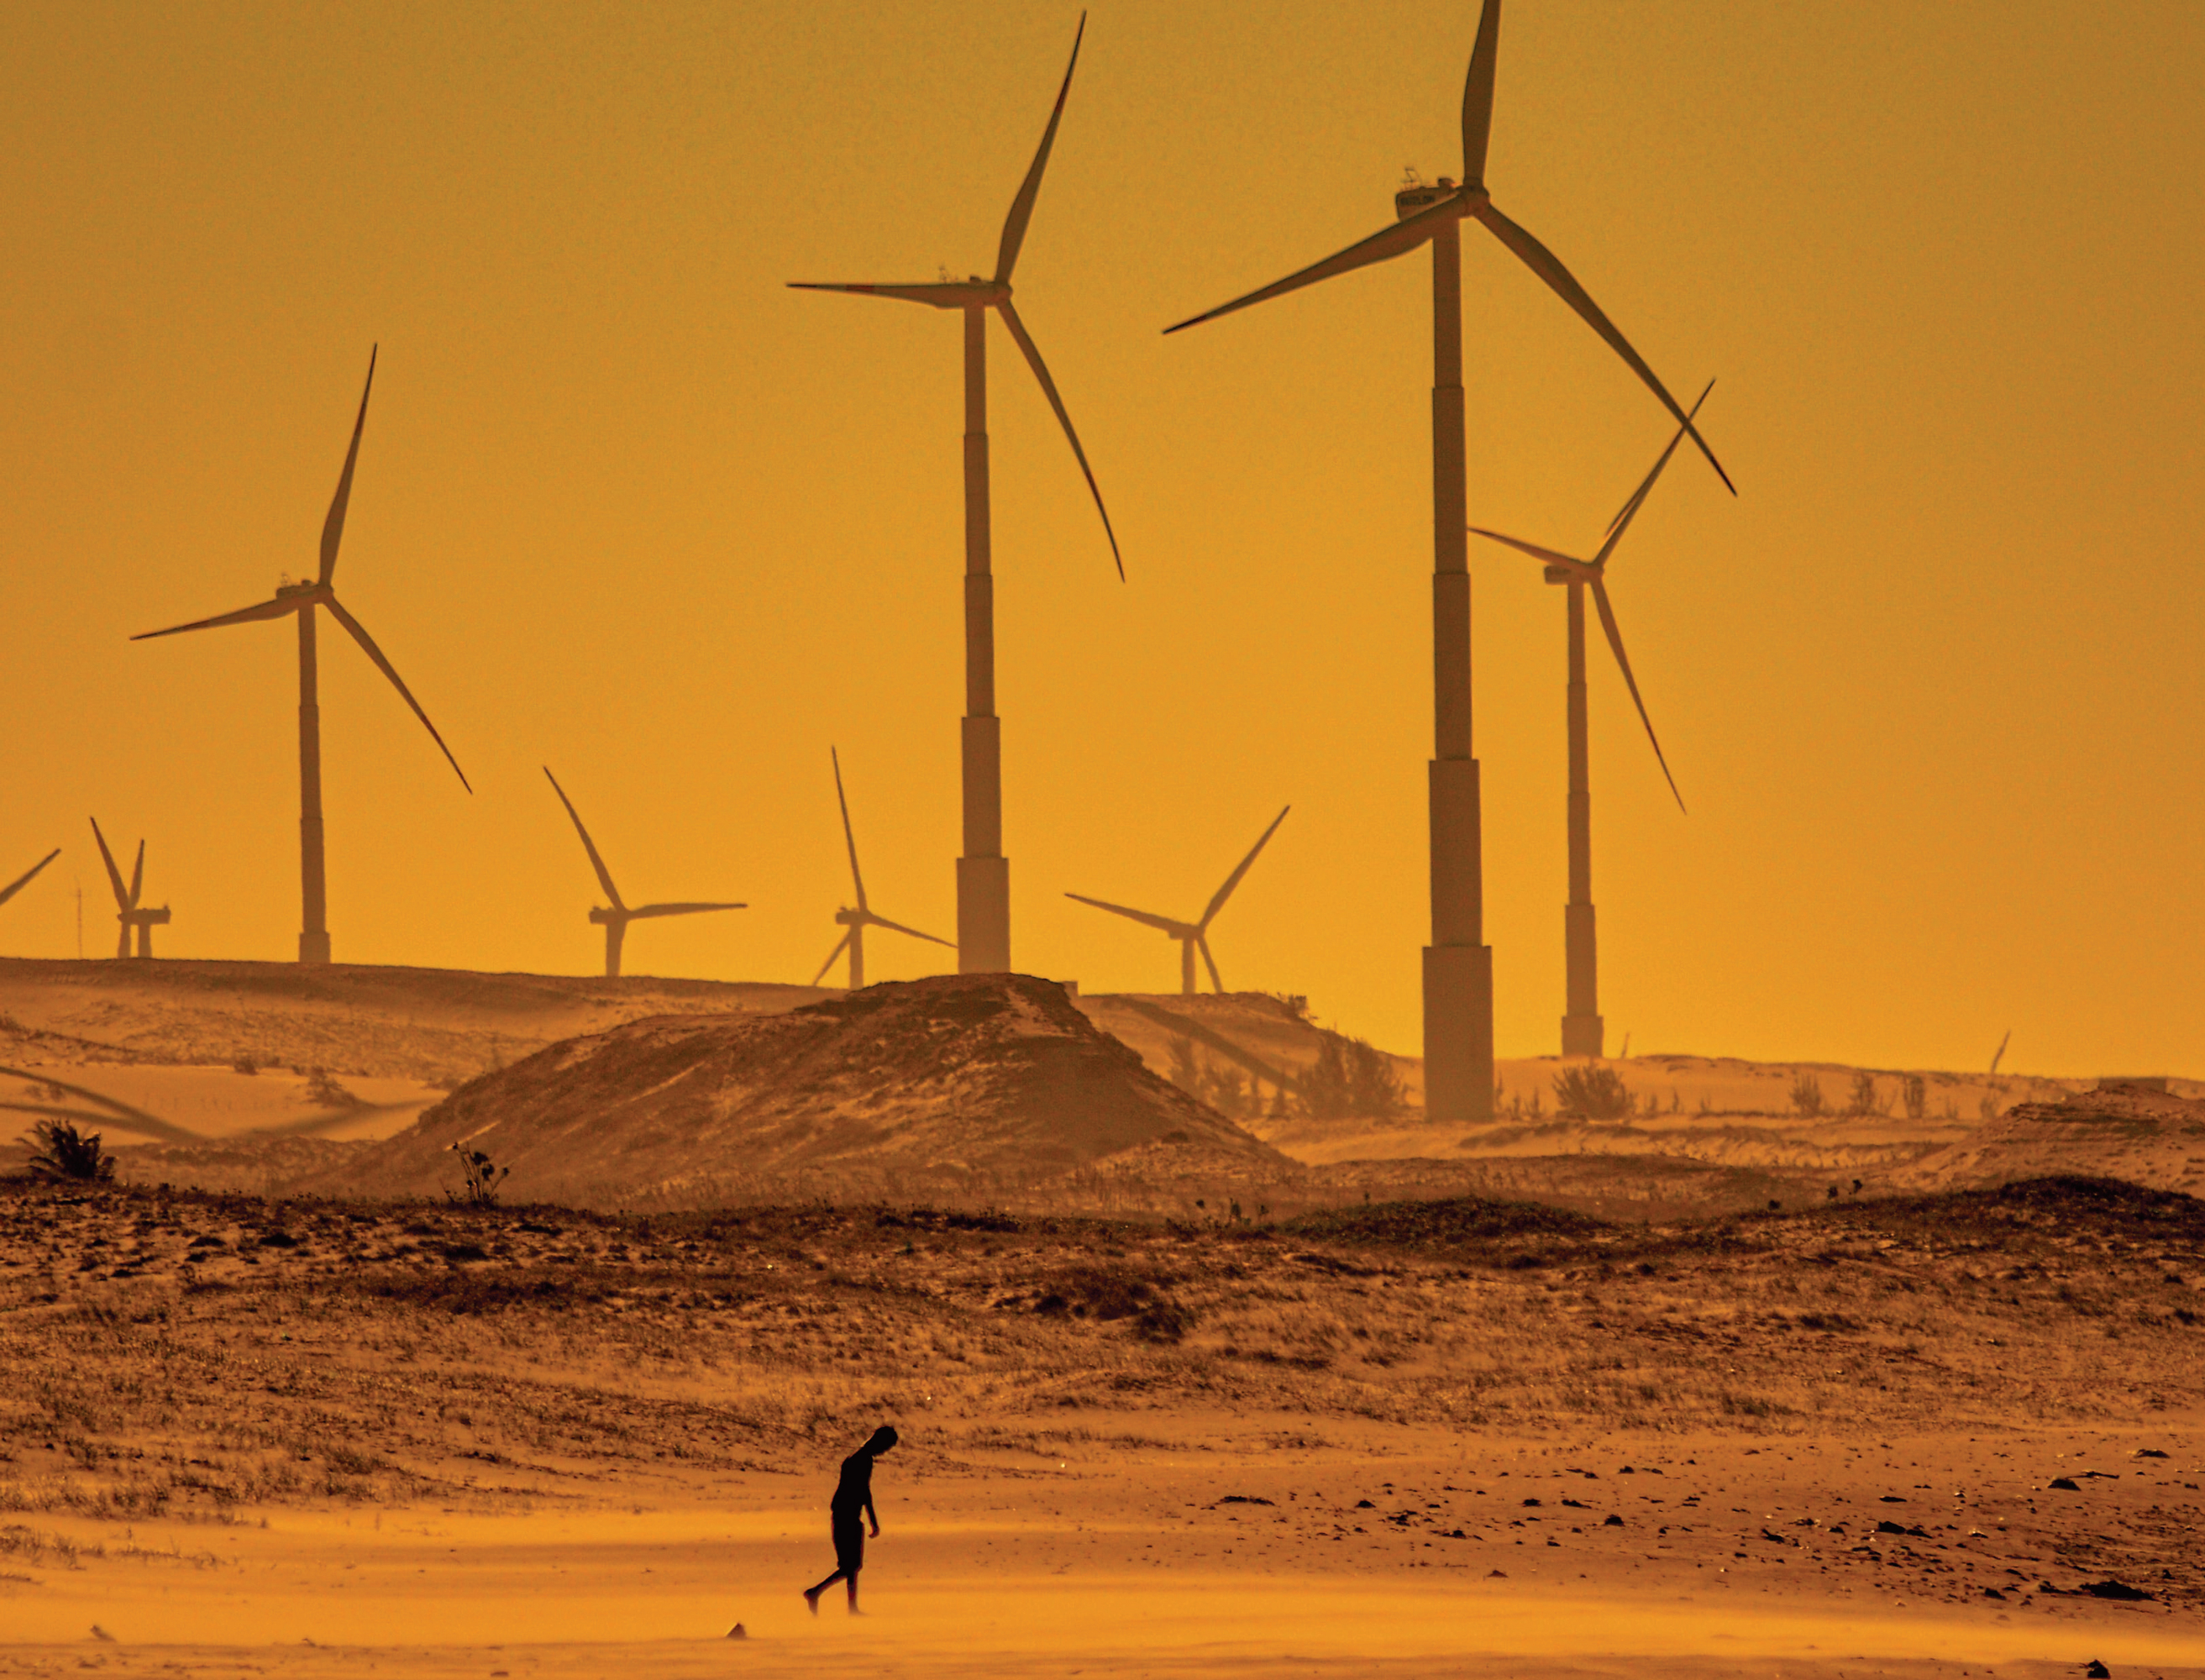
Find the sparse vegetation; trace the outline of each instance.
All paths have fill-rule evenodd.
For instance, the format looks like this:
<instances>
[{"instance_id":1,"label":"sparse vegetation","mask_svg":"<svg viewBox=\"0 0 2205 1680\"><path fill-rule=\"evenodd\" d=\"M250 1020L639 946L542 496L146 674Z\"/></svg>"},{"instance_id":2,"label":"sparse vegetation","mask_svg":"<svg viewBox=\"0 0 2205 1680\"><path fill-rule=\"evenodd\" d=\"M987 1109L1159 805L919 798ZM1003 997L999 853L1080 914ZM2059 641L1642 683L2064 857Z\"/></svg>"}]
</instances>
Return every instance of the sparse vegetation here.
<instances>
[{"instance_id":1,"label":"sparse vegetation","mask_svg":"<svg viewBox=\"0 0 2205 1680\"><path fill-rule=\"evenodd\" d=\"M1857 1071L1852 1077L1851 1095L1845 1112L1849 1118L1865 1118L1881 1116L1883 1113L1883 1105L1875 1076L1865 1071Z\"/></svg>"},{"instance_id":2,"label":"sparse vegetation","mask_svg":"<svg viewBox=\"0 0 2205 1680\"><path fill-rule=\"evenodd\" d=\"M1614 1120L1630 1118L1637 1100L1619 1072L1612 1067L1596 1062L1566 1067L1553 1079L1553 1086L1556 1100L1555 1112L1561 1117L1589 1120Z\"/></svg>"},{"instance_id":3,"label":"sparse vegetation","mask_svg":"<svg viewBox=\"0 0 2205 1680\"><path fill-rule=\"evenodd\" d=\"M48 1118L38 1121L32 1129L33 1152L27 1163L33 1173L46 1178L84 1183L105 1183L114 1179L116 1160L104 1150L102 1133L81 1133L73 1121Z\"/></svg>"},{"instance_id":4,"label":"sparse vegetation","mask_svg":"<svg viewBox=\"0 0 2205 1680\"><path fill-rule=\"evenodd\" d=\"M1816 1118L1822 1116L1827 1111L1823 1092L1818 1077L1803 1070L1795 1076L1790 1092L1790 1100L1794 1113L1802 1118Z\"/></svg>"},{"instance_id":5,"label":"sparse vegetation","mask_svg":"<svg viewBox=\"0 0 2205 1680\"><path fill-rule=\"evenodd\" d=\"M455 1142L450 1145L451 1151L460 1158L463 1180L459 1190L447 1190L447 1199L461 1205L488 1209L497 1206L499 1188L511 1172L510 1167L496 1167L487 1153L468 1148L463 1143Z\"/></svg>"},{"instance_id":6,"label":"sparse vegetation","mask_svg":"<svg viewBox=\"0 0 2205 1680\"><path fill-rule=\"evenodd\" d=\"M1406 1111L1406 1093L1388 1057L1360 1038L1326 1031L1314 1064L1297 1080L1297 1112L1310 1119L1394 1119Z\"/></svg>"},{"instance_id":7,"label":"sparse vegetation","mask_svg":"<svg viewBox=\"0 0 2205 1680\"><path fill-rule=\"evenodd\" d=\"M1919 1121L1926 1117L1928 1104L1927 1082L1920 1074L1911 1074L1905 1077L1902 1087L1902 1101L1905 1113L1910 1120Z\"/></svg>"}]
</instances>

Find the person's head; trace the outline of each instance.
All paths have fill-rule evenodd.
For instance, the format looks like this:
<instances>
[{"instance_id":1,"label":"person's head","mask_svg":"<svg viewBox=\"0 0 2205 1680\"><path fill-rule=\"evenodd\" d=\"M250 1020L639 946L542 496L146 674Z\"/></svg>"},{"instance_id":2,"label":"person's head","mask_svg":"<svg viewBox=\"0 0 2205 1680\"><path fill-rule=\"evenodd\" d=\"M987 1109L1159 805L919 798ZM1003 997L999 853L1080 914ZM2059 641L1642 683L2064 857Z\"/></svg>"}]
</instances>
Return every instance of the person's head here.
<instances>
[{"instance_id":1,"label":"person's head","mask_svg":"<svg viewBox=\"0 0 2205 1680\"><path fill-rule=\"evenodd\" d=\"M894 1426L883 1425L874 1432L861 1450L869 1455L876 1457L897 1446L900 1438Z\"/></svg>"}]
</instances>

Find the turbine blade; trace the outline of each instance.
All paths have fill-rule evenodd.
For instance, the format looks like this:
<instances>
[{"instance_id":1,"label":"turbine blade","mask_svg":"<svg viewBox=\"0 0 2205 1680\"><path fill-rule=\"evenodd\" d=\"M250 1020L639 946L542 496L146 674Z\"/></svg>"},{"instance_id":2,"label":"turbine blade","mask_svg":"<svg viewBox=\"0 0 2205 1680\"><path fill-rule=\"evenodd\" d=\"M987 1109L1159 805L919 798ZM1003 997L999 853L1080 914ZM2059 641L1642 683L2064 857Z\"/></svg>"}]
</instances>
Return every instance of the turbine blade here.
<instances>
[{"instance_id":1,"label":"turbine blade","mask_svg":"<svg viewBox=\"0 0 2205 1680\"><path fill-rule=\"evenodd\" d=\"M625 911L626 907L601 857L577 811L546 765L544 772L578 832L594 870L614 909Z\"/></svg>"},{"instance_id":2,"label":"turbine blade","mask_svg":"<svg viewBox=\"0 0 2205 1680\"><path fill-rule=\"evenodd\" d=\"M1596 577L1592 583L1592 592L1602 626L1668 784L1681 811L1686 810L1637 688L1603 581Z\"/></svg>"},{"instance_id":3,"label":"turbine blade","mask_svg":"<svg viewBox=\"0 0 2205 1680\"><path fill-rule=\"evenodd\" d=\"M1404 255L1424 243L1441 220L1464 215L1462 197L1455 193L1423 211L1278 282L1164 329L1168 335L1343 273Z\"/></svg>"},{"instance_id":4,"label":"turbine blade","mask_svg":"<svg viewBox=\"0 0 2205 1680\"><path fill-rule=\"evenodd\" d=\"M836 944L810 982L812 986L817 987L850 943L852 933L847 929L841 940Z\"/></svg>"},{"instance_id":5,"label":"turbine blade","mask_svg":"<svg viewBox=\"0 0 2205 1680\"><path fill-rule=\"evenodd\" d=\"M33 880L60 854L60 848L56 848L23 875L0 892L0 905L4 905Z\"/></svg>"},{"instance_id":6,"label":"turbine blade","mask_svg":"<svg viewBox=\"0 0 2205 1680\"><path fill-rule=\"evenodd\" d=\"M1592 564L1602 567L1686 433L1681 426L1645 478L1612 522L1602 548ZM1691 408L1689 418L1695 418L1714 383L1712 380Z\"/></svg>"},{"instance_id":7,"label":"turbine blade","mask_svg":"<svg viewBox=\"0 0 2205 1680\"><path fill-rule=\"evenodd\" d=\"M183 632L285 616L300 610L301 603L298 599L278 598L215 617L132 636L131 641L150 639Z\"/></svg>"},{"instance_id":8,"label":"turbine blade","mask_svg":"<svg viewBox=\"0 0 2205 1680\"><path fill-rule=\"evenodd\" d=\"M103 860L110 882L119 911L127 911L131 906L120 873L95 817L91 822Z\"/></svg>"},{"instance_id":9,"label":"turbine blade","mask_svg":"<svg viewBox=\"0 0 2205 1680\"><path fill-rule=\"evenodd\" d=\"M1099 908L1163 931L1175 938L1186 936L1186 924L1172 919L1075 893L1067 892L1066 896L1085 904Z\"/></svg>"},{"instance_id":10,"label":"turbine blade","mask_svg":"<svg viewBox=\"0 0 2205 1680\"><path fill-rule=\"evenodd\" d=\"M955 949L954 942L902 924L897 923L867 911L865 917L866 924L892 930Z\"/></svg>"},{"instance_id":11,"label":"turbine blade","mask_svg":"<svg viewBox=\"0 0 2205 1680\"><path fill-rule=\"evenodd\" d=\"M323 597L323 603L339 623L344 626L403 698L436 742L469 793L472 793L471 786L448 745L415 698L362 626L330 594Z\"/></svg>"},{"instance_id":12,"label":"turbine blade","mask_svg":"<svg viewBox=\"0 0 2205 1680\"><path fill-rule=\"evenodd\" d=\"M1495 95L1498 34L1501 0L1485 0L1465 83L1461 117L1464 152L1464 180L1467 186L1483 187Z\"/></svg>"},{"instance_id":13,"label":"turbine blade","mask_svg":"<svg viewBox=\"0 0 2205 1680\"><path fill-rule=\"evenodd\" d=\"M1481 527L1471 526L1471 532L1512 548L1548 564L1583 569L1588 563L1554 550Z\"/></svg>"},{"instance_id":14,"label":"turbine blade","mask_svg":"<svg viewBox=\"0 0 2205 1680\"><path fill-rule=\"evenodd\" d=\"M1219 971L1205 936L1198 938L1197 943L1212 981L1214 990L1221 994L1225 991Z\"/></svg>"},{"instance_id":15,"label":"turbine blade","mask_svg":"<svg viewBox=\"0 0 2205 1680\"><path fill-rule=\"evenodd\" d=\"M940 308L959 308L978 300L976 294L983 289L967 282L913 283L804 282L785 282L790 288L883 297L925 304Z\"/></svg>"},{"instance_id":16,"label":"turbine blade","mask_svg":"<svg viewBox=\"0 0 2205 1680\"><path fill-rule=\"evenodd\" d=\"M1290 810L1290 805L1284 808L1210 900L1198 926L1205 929L1246 874L1263 849Z\"/></svg>"},{"instance_id":17,"label":"turbine blade","mask_svg":"<svg viewBox=\"0 0 2205 1680\"><path fill-rule=\"evenodd\" d=\"M1103 523L1121 582L1126 579L1122 561L1102 498L1071 419L1037 348L1007 297L998 305L1003 320L1031 365L1071 445Z\"/></svg>"},{"instance_id":18,"label":"turbine blade","mask_svg":"<svg viewBox=\"0 0 2205 1680\"><path fill-rule=\"evenodd\" d=\"M867 900L859 869L851 822L839 769L839 752L830 745L830 758L833 762L837 793L859 907L861 911L867 910Z\"/></svg>"},{"instance_id":19,"label":"turbine blade","mask_svg":"<svg viewBox=\"0 0 2205 1680\"><path fill-rule=\"evenodd\" d=\"M1087 15L1082 12L1069 64L1035 157L1014 199L1003 227L995 279L999 284L1009 282L1027 229L1076 66Z\"/></svg>"},{"instance_id":20,"label":"turbine blade","mask_svg":"<svg viewBox=\"0 0 2205 1680\"><path fill-rule=\"evenodd\" d=\"M146 842L142 838L137 852L129 891L128 908L134 911L138 908L142 893Z\"/></svg>"},{"instance_id":21,"label":"turbine blade","mask_svg":"<svg viewBox=\"0 0 2205 1680\"><path fill-rule=\"evenodd\" d=\"M338 554L374 372L377 347L371 347L371 361L362 399L340 479L328 514L321 540L319 583L326 589L331 583Z\"/></svg>"},{"instance_id":22,"label":"turbine blade","mask_svg":"<svg viewBox=\"0 0 2205 1680\"><path fill-rule=\"evenodd\" d=\"M1736 490L1709 447L1691 425L1690 419L1649 368L1558 258L1530 233L1512 221L1488 199L1476 202L1471 212L1569 305L1626 362L1685 429L1733 496Z\"/></svg>"},{"instance_id":23,"label":"turbine blade","mask_svg":"<svg viewBox=\"0 0 2205 1680\"><path fill-rule=\"evenodd\" d=\"M638 907L628 912L631 919L655 918L711 911L727 911L748 907L746 904L729 902L675 902L649 905Z\"/></svg>"}]
</instances>

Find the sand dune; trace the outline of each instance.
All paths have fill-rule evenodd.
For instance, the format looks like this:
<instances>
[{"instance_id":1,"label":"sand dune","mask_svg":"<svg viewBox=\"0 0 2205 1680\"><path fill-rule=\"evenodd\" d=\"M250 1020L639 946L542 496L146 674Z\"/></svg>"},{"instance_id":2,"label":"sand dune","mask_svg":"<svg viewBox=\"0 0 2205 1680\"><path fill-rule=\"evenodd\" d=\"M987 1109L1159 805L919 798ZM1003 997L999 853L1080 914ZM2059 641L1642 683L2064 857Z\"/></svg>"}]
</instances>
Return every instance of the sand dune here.
<instances>
[{"instance_id":1,"label":"sand dune","mask_svg":"<svg viewBox=\"0 0 2205 1680\"><path fill-rule=\"evenodd\" d=\"M309 1183L330 1191L431 1194L452 1179L451 1146L460 1142L512 1168L512 1196L621 1201L640 1196L732 1196L758 1182L840 1168L899 1172L912 1179L936 1174L1057 1172L1138 1151L1190 1171L1215 1159L1254 1168L1285 1164L1273 1151L1144 1066L1139 1057L1091 1024L1055 982L1013 976L970 976L891 983L776 1014L663 1016L563 1043L466 1087L409 1130Z\"/></svg>"}]
</instances>

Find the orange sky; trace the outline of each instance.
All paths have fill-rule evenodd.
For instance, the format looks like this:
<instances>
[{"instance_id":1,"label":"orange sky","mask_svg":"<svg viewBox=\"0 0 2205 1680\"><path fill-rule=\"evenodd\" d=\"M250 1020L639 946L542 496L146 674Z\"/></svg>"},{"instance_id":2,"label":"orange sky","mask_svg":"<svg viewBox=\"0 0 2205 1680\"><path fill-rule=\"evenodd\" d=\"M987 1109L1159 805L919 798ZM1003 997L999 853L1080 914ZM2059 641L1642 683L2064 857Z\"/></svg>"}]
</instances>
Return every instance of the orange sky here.
<instances>
[{"instance_id":1,"label":"orange sky","mask_svg":"<svg viewBox=\"0 0 2205 1680\"><path fill-rule=\"evenodd\" d=\"M631 898L746 898L752 910L633 931L635 971L808 979L846 893L827 748L840 745L877 909L952 933L961 680L959 324L954 315L784 290L785 279L921 279L985 269L1063 65L1077 10L1019 4L127 6L19 2L0 12L0 382L4 878L59 843L64 858L0 914L0 950L69 956L80 882L88 953L111 949L112 915L85 816L149 851L167 954L286 958L298 929L293 632L270 624L131 647L129 633L247 604L311 567L371 341L383 353L338 580L475 780L472 799L357 650L323 639L330 925L339 959L588 971L600 960L588 869L537 766L557 769ZM2203 946L2199 450L2202 12L2194 6L1513 3L1504 28L1489 179L1497 200L1566 260L1674 389L1721 377L1704 423L1743 495L1680 455L1612 569L1617 610L1691 815L1677 814L1605 658L1592 672L1596 875L1610 1046L1975 1066L2009 1025L2026 1070L2198 1072ZM1121 587L1072 459L1003 333L991 327L999 677L1018 965L1103 989L1173 987L1174 947L1061 898L1064 889L1192 913L1282 803L1296 808L1214 936L1228 984L1308 993L1322 1016L1400 1050L1417 1046L1429 733L1429 265L1419 254L1165 341L1158 330L1383 225L1405 163L1450 175L1475 4L1206 6L1101 0L1018 276L1019 304L1079 422L1126 549ZM1530 276L1473 228L1465 238L1472 518L1565 548L1589 548L1667 436L1659 407ZM1554 1048L1564 900L1561 602L1528 561L1473 550L1487 893L1503 1055ZM879 977L928 972L933 949L877 937Z\"/></svg>"}]
</instances>

